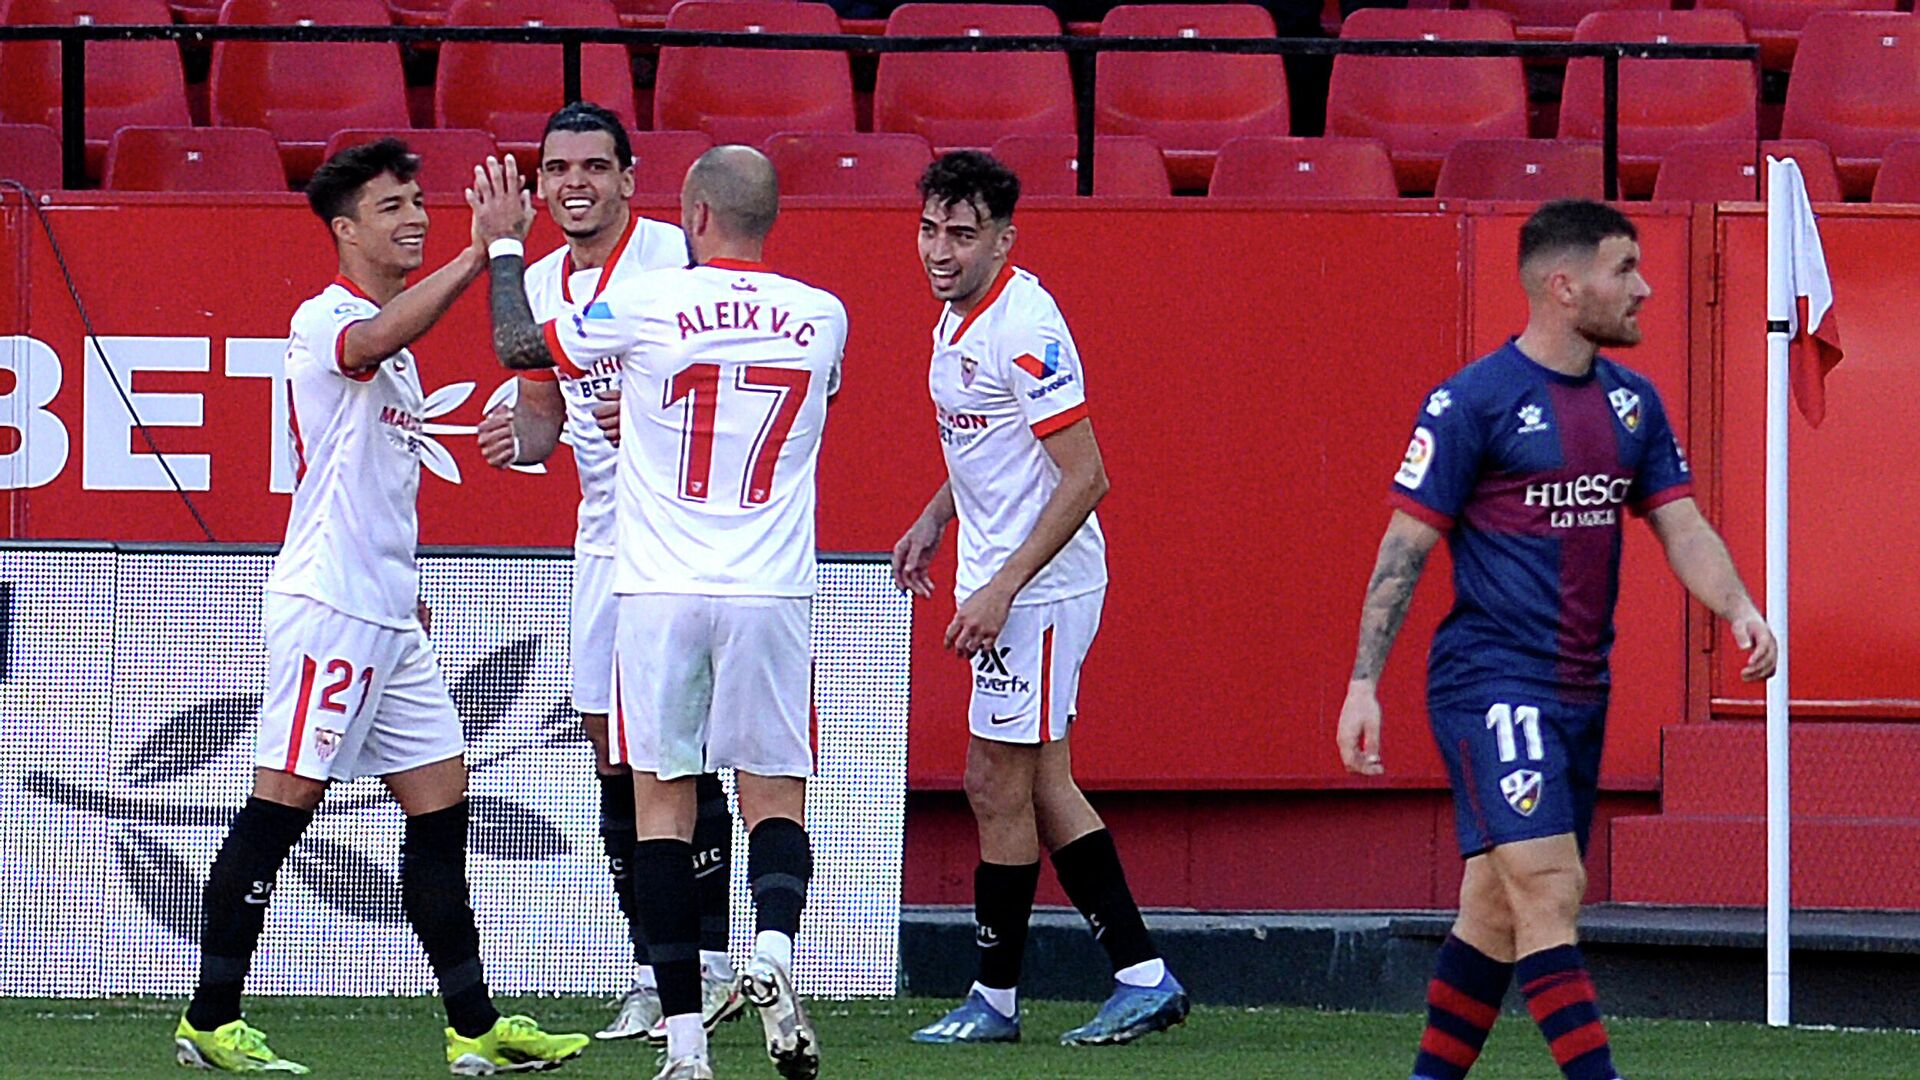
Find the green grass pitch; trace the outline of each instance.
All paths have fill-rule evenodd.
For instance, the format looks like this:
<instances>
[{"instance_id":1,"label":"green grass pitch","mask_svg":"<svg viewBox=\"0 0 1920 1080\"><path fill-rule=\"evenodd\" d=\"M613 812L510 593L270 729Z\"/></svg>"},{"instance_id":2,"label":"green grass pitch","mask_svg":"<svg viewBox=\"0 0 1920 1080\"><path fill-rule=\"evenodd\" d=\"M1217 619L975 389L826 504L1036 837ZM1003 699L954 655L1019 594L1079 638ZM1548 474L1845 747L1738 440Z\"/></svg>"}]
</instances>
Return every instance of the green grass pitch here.
<instances>
[{"instance_id":1,"label":"green grass pitch","mask_svg":"<svg viewBox=\"0 0 1920 1080\"><path fill-rule=\"evenodd\" d=\"M1023 1019L1027 1042L1014 1047L922 1047L907 1042L906 1033L944 1011L949 1002L900 999L812 1004L824 1047L823 1079L1116 1080L1123 1078L1280 1078L1304 1080L1398 1080L1406 1076L1422 1022L1411 1014L1324 1013L1305 1009L1200 1007L1181 1029L1124 1047L1068 1049L1054 1044L1058 1033L1092 1015L1089 1003L1027 1002ZM1629 1080L1896 1080L1920 1076L1920 1033L1773 1030L1756 1025L1624 1019L1611 1021L1617 1063ZM0 999L0 1018L14 1034L0 1062L0 1078L184 1078L191 1074L172 1063L171 1031L180 1003L146 999L69 1000ZM437 1001L424 998L288 999L256 998L249 1001L249 1018L268 1032L276 1051L312 1066L316 1079L367 1080L444 1077ZM1558 1075L1539 1037L1524 1016L1503 1016L1474 1080L1545 1080ZM595 1043L584 1056L553 1075L564 1080L645 1080L653 1074L655 1054L640 1042ZM714 1039L718 1077L774 1077L758 1043L758 1023L750 1016L723 1027ZM503 1009L528 1012L550 1030L594 1030L609 1016L604 1002L583 998L502 1000Z\"/></svg>"}]
</instances>

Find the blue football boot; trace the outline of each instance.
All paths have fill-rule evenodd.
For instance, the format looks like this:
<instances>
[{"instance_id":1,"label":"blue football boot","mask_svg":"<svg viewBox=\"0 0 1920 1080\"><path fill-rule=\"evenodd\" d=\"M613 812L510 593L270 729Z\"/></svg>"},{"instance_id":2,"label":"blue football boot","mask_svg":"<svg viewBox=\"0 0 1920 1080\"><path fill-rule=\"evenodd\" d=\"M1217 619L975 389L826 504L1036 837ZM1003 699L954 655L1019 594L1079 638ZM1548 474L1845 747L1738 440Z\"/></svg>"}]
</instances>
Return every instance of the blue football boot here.
<instances>
[{"instance_id":1,"label":"blue football boot","mask_svg":"<svg viewBox=\"0 0 1920 1080\"><path fill-rule=\"evenodd\" d=\"M1183 1023L1191 1006L1183 986L1168 972L1157 986L1146 988L1120 984L1091 1021L1062 1035L1060 1040L1063 1045L1110 1045L1127 1043L1146 1035Z\"/></svg>"},{"instance_id":2,"label":"blue football boot","mask_svg":"<svg viewBox=\"0 0 1920 1080\"><path fill-rule=\"evenodd\" d=\"M971 991L964 1002L942 1018L913 1033L912 1038L914 1042L932 1044L977 1043L1011 1043L1020 1041L1020 1024L1017 1016L1010 1018L1001 1014L976 991Z\"/></svg>"}]
</instances>

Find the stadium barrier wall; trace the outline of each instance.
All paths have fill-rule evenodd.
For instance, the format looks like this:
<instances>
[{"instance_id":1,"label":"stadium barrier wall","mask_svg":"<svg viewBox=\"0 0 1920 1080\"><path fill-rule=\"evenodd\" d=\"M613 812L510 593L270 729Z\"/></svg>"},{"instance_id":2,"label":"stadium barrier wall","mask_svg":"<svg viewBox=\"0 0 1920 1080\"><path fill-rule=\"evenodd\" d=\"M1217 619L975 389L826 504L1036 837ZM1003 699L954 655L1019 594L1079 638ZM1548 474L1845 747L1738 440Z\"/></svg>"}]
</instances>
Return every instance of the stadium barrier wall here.
<instances>
[{"instance_id":1,"label":"stadium barrier wall","mask_svg":"<svg viewBox=\"0 0 1920 1080\"><path fill-rule=\"evenodd\" d=\"M269 552L225 547L193 550L3 543L0 549L7 633L0 708L0 995L186 994L197 971L201 888L227 823L252 784L254 722L266 676L260 619ZM469 869L489 984L501 992L623 992L632 981L632 955L605 869L591 752L569 700L567 601L572 569L567 552L431 551L423 561L423 592L434 609L433 638L467 729L473 817ZM894 994L898 967L910 613L877 560L827 557L814 610L818 772L808 796L816 868L795 968L803 992L832 997ZM334 787L284 869L249 987L259 993L352 995L432 992L432 975L401 910L397 868L403 817L375 779ZM744 963L753 935L744 830L737 825L732 866L734 952Z\"/></svg>"},{"instance_id":2,"label":"stadium barrier wall","mask_svg":"<svg viewBox=\"0 0 1920 1080\"><path fill-rule=\"evenodd\" d=\"M1444 584L1423 587L1385 681L1388 777L1359 783L1342 772L1329 737L1345 686L1358 603L1386 516L1385 489L1427 388L1519 328L1526 314L1511 262L1524 206L1432 201L1275 205L1232 200L1030 200L1014 255L1058 296L1088 363L1090 403L1115 488L1103 508L1114 580L1082 694L1076 767L1090 789L1183 792L1178 818L1142 807L1125 836L1167 867L1156 901L1210 906L1273 893L1264 866L1218 872L1197 865L1221 838L1208 815L1225 808L1330 854L1365 844L1381 864L1353 885L1314 881L1277 897L1327 905L1444 902L1457 876L1441 766L1422 724L1422 649L1448 602ZM291 310L333 275L324 233L292 197L56 196L45 209L111 362L127 378L154 436L220 540L278 541L291 471L277 418L279 356ZM1901 369L1909 265L1900 242L1920 217L1865 206L1834 211L1827 227L1851 358L1833 380L1829 426L1796 442L1796 514L1799 686L1847 700L1920 701L1907 657L1920 629L1903 553L1916 505L1878 486L1906 472L1893 402L1912 400L1913 375ZM821 474L822 549L885 552L943 477L924 381L929 329L937 315L915 255L913 202L790 199L769 250L777 267L843 295L853 318L845 384L827 434ZM14 201L0 219L0 305L0 468L11 536L199 540L199 529L142 444L84 332L35 215ZM1636 205L1654 297L1641 317L1648 341L1625 358L1654 378L1706 484L1698 492L1752 581L1759 571L1760 445L1759 220L1737 208ZM1629 527L1604 787L1620 813L1657 809L1661 726L1740 708L1730 649L1672 579L1650 534ZM478 461L471 430L506 379L490 357L482 286L419 344L441 473L423 481L424 542L559 545L569 541L576 489L566 454L539 477L495 472ZM962 845L965 665L937 649L952 602L942 595L915 618L910 773L917 836ZM952 898L944 845L908 863L909 900ZM437 199L428 263L444 261L464 242L465 209ZM531 245L536 254L559 242L543 217ZM1595 895L1605 896L1606 869L1596 848ZM674 207L646 203L641 211L672 221ZM952 581L951 544L935 576Z\"/></svg>"}]
</instances>

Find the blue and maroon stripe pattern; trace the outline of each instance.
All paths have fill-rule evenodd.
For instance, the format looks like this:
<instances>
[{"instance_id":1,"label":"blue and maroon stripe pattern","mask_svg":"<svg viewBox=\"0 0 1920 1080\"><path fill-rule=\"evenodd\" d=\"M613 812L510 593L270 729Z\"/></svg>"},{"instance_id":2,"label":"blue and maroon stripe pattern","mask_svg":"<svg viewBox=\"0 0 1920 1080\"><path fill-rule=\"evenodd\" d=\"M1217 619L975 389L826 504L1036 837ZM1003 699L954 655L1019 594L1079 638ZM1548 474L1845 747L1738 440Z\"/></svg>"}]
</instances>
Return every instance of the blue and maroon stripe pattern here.
<instances>
[{"instance_id":1,"label":"blue and maroon stripe pattern","mask_svg":"<svg viewBox=\"0 0 1920 1080\"><path fill-rule=\"evenodd\" d=\"M1564 945L1529 955L1520 959L1516 969L1528 1006L1566 1080L1618 1080L1611 1058L1608 1038L1598 1005L1594 987L1577 945Z\"/></svg>"},{"instance_id":2,"label":"blue and maroon stripe pattern","mask_svg":"<svg viewBox=\"0 0 1920 1080\"><path fill-rule=\"evenodd\" d=\"M1499 1005L1513 976L1514 965L1492 959L1457 937L1449 935L1439 951L1434 979L1429 983L1427 1024L1413 1068L1413 1080L1463 1080L1476 1061L1499 1014Z\"/></svg>"}]
</instances>

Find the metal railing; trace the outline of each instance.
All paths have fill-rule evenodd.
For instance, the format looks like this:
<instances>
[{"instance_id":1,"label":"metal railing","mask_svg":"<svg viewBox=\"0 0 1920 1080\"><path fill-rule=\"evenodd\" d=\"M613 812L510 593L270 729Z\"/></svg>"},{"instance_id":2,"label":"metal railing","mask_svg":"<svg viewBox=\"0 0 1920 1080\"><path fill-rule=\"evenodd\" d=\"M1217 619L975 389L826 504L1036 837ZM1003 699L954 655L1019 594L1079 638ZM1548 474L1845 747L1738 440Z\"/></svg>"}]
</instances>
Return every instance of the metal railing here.
<instances>
[{"instance_id":1,"label":"metal railing","mask_svg":"<svg viewBox=\"0 0 1920 1080\"><path fill-rule=\"evenodd\" d=\"M561 47L564 101L581 97L581 46L591 44L656 47L701 46L874 55L901 53L1066 52L1076 95L1079 194L1092 195L1097 59L1100 53L1208 53L1234 55L1335 55L1454 58L1516 57L1525 60L1601 59L1603 63L1603 125L1604 189L1608 199L1618 198L1619 66L1623 59L1745 61L1758 67L1759 47L1753 44L1713 44L1244 38L1165 38L1058 36L905 37L562 27L244 26L240 25L89 26L0 26L0 40L53 40L61 45L63 117L84 117L86 44L92 41L167 40L196 45L224 41L550 44ZM62 124L63 183L78 188L85 180L84 124Z\"/></svg>"}]
</instances>

